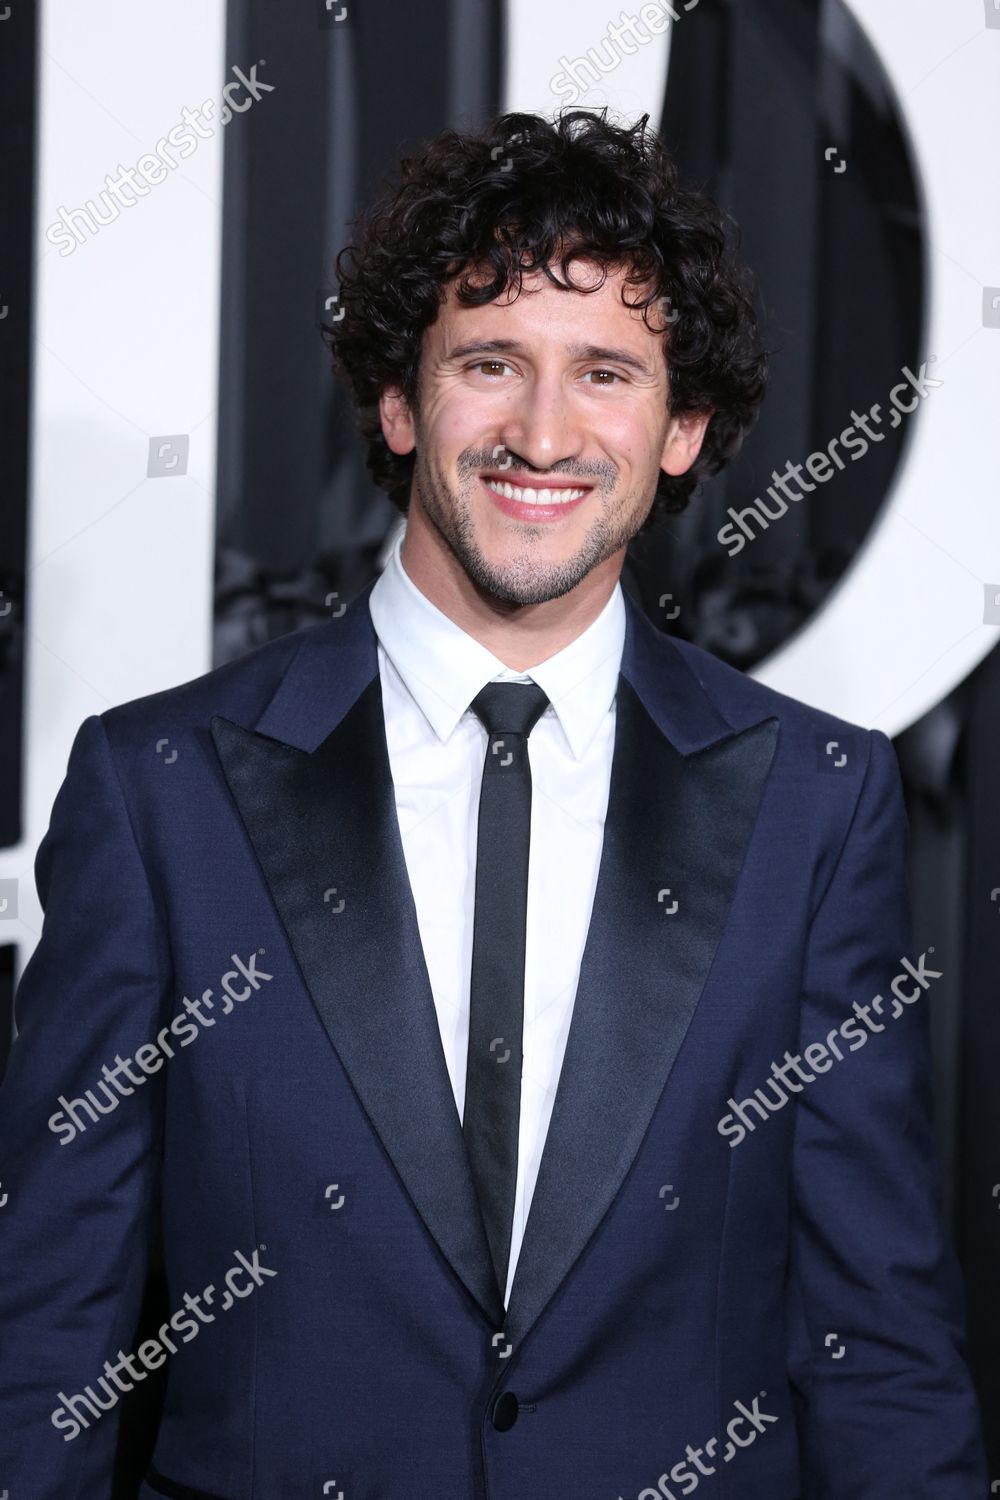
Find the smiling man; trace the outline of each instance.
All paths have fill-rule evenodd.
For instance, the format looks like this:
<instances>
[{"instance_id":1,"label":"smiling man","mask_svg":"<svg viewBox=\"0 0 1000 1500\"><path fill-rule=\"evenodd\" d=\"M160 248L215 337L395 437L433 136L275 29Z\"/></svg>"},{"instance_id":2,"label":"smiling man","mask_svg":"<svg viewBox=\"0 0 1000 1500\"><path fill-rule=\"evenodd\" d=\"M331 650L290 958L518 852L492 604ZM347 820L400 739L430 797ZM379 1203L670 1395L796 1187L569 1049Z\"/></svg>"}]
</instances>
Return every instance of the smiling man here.
<instances>
[{"instance_id":1,"label":"smiling man","mask_svg":"<svg viewBox=\"0 0 1000 1500\"><path fill-rule=\"evenodd\" d=\"M4 1202L0 1226L0 1486L35 1500L109 1495L119 1374L164 1361L163 1339L133 1345L149 1249L160 1225L170 1306L214 1305L196 1341L170 1344L166 1403L140 1499L243 1500L334 1495L343 1500L672 1500L694 1492L737 1500L978 1500L987 1486L977 1407L964 1358L962 1284L942 1228L929 1092L927 983L945 967L910 931L900 775L887 737L794 702L655 627L623 592L619 577L630 540L676 510L737 451L765 392L751 285L714 204L684 187L655 133L580 111L551 120L517 114L427 143L359 222L355 244L339 256L343 314L330 340L359 412L372 474L406 516L383 571L333 620L280 638L195 681L92 715L80 726L35 868L46 923L15 997L19 1031L0 1098ZM124 1055L150 1074L107 1115L92 1108L89 1085ZM267 987L219 1026L211 980L233 961ZM208 1302L233 1254L248 1254L269 1280L247 1303ZM206 1010L196 1049L152 1047L196 1003Z\"/></svg>"},{"instance_id":2,"label":"smiling man","mask_svg":"<svg viewBox=\"0 0 1000 1500\"><path fill-rule=\"evenodd\" d=\"M685 475L697 456L711 411L675 415L671 409L662 322L651 324L627 299L626 267L607 272L598 263L577 261L571 280L574 296L540 270L523 279L519 296L505 295L482 306L462 304L450 283L437 319L426 332L421 352L419 401L411 405L399 390L382 393L381 418L386 442L395 454L414 454L413 494L401 557L409 577L436 606L509 665L532 666L563 648L596 619L618 584L626 547L647 519L660 474Z\"/></svg>"}]
</instances>

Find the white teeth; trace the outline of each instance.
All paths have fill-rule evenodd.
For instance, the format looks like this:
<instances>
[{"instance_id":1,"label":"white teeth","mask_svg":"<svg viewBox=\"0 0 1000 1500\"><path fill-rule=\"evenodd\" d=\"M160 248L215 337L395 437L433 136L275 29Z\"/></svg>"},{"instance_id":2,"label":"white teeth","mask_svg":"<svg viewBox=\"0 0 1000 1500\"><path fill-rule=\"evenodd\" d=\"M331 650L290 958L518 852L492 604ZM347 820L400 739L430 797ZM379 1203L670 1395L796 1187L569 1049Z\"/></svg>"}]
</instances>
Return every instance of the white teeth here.
<instances>
[{"instance_id":1,"label":"white teeth","mask_svg":"<svg viewBox=\"0 0 1000 1500\"><path fill-rule=\"evenodd\" d=\"M580 498L587 492L583 489L569 489L561 488L554 490L526 488L521 488L492 480L486 480L487 485L497 494L523 503L543 505L561 504Z\"/></svg>"}]
</instances>

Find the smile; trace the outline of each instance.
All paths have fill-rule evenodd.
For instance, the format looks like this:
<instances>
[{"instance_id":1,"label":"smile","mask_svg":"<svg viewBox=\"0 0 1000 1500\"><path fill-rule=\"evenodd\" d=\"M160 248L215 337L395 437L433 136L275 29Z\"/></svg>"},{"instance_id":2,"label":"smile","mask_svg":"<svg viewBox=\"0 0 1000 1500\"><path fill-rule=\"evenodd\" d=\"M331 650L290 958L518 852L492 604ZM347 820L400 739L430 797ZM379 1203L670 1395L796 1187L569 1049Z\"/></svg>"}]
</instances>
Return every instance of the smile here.
<instances>
[{"instance_id":1,"label":"smile","mask_svg":"<svg viewBox=\"0 0 1000 1500\"><path fill-rule=\"evenodd\" d=\"M541 489L533 487L521 487L486 478L483 482L498 496L521 503L548 506L564 504L581 499L588 492L585 488L574 489L563 487L552 489Z\"/></svg>"}]
</instances>

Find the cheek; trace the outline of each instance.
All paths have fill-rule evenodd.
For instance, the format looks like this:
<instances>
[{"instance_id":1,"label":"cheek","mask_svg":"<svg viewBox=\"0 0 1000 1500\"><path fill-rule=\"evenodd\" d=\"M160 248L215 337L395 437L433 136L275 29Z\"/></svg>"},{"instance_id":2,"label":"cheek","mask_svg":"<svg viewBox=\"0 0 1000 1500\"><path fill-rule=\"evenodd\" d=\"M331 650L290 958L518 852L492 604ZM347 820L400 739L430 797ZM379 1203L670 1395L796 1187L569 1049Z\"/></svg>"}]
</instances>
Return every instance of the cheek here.
<instances>
[{"instance_id":1,"label":"cheek","mask_svg":"<svg viewBox=\"0 0 1000 1500\"><path fill-rule=\"evenodd\" d=\"M658 433L640 420L625 419L604 429L602 445L613 458L624 475L643 476L659 468L662 446Z\"/></svg>"},{"instance_id":2,"label":"cheek","mask_svg":"<svg viewBox=\"0 0 1000 1500\"><path fill-rule=\"evenodd\" d=\"M610 402L606 410L594 412L591 424L593 435L616 456L634 466L641 467L658 461L669 425L660 404L624 401L613 407Z\"/></svg>"},{"instance_id":3,"label":"cheek","mask_svg":"<svg viewBox=\"0 0 1000 1500\"><path fill-rule=\"evenodd\" d=\"M460 399L455 393L449 398L437 398L424 405L421 432L424 443L436 456L439 461L447 462L455 459L465 450L472 447L481 448L489 435L495 428L497 420L496 412L486 403Z\"/></svg>"}]
</instances>

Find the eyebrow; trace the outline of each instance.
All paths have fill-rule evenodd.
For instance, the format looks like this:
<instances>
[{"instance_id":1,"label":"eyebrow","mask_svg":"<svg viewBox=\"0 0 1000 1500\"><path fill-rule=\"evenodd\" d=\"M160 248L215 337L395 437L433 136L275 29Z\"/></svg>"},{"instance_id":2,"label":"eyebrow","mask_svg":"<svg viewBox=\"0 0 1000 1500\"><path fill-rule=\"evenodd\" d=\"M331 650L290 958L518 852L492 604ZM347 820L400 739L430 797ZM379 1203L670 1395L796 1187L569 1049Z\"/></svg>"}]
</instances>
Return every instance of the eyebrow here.
<instances>
[{"instance_id":1,"label":"eyebrow","mask_svg":"<svg viewBox=\"0 0 1000 1500\"><path fill-rule=\"evenodd\" d=\"M586 344L569 345L567 351L573 359L620 363L647 376L653 373L648 364L635 354L624 348ZM505 339L494 339L469 342L456 347L447 358L457 360L479 353L487 354L524 353L523 346L515 340Z\"/></svg>"}]
</instances>

